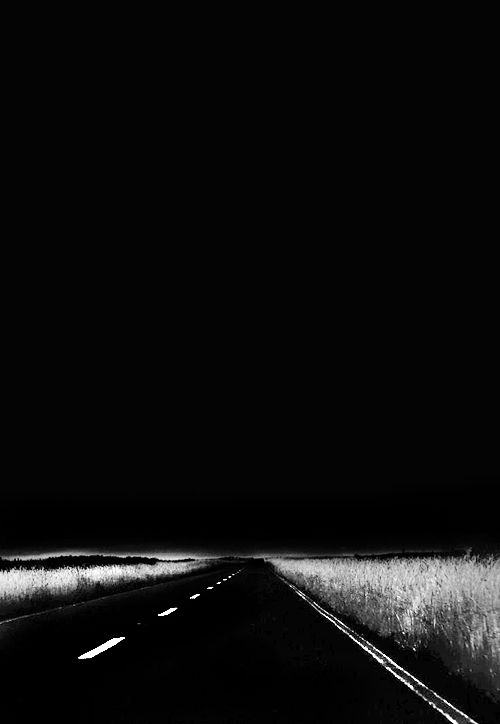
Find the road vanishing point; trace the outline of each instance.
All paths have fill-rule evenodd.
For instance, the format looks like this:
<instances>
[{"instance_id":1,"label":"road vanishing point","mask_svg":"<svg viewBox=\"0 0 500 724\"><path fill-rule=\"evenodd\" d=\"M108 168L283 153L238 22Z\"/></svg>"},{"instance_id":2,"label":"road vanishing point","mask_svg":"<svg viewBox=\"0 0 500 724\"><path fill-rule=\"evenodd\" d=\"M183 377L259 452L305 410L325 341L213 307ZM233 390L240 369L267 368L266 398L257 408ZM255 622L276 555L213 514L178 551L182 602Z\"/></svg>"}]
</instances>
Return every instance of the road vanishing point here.
<instances>
[{"instance_id":1,"label":"road vanishing point","mask_svg":"<svg viewBox=\"0 0 500 724\"><path fill-rule=\"evenodd\" d=\"M148 587L5 622L0 624L1 719L7 723L40 721L81 723L250 724L314 724L333 723L442 724L446 721L467 724L476 721L431 690L366 641L294 587L278 577L267 564L223 565L216 569Z\"/></svg>"}]
</instances>

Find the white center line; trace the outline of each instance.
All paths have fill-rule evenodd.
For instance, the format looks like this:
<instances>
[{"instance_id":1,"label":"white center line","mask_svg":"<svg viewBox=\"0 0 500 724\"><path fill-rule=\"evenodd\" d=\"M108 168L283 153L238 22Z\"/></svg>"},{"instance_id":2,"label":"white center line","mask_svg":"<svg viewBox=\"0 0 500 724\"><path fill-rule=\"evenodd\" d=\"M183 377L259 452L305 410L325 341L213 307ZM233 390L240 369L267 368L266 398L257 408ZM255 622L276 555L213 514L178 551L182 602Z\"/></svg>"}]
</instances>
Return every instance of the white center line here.
<instances>
[{"instance_id":1,"label":"white center line","mask_svg":"<svg viewBox=\"0 0 500 724\"><path fill-rule=\"evenodd\" d=\"M216 585L221 585L221 582L217 582Z\"/></svg>"},{"instance_id":2,"label":"white center line","mask_svg":"<svg viewBox=\"0 0 500 724\"><path fill-rule=\"evenodd\" d=\"M125 637L117 637L109 640L103 644L89 651L78 657L78 659L89 659L94 657L106 650L116 645L121 641L125 639Z\"/></svg>"},{"instance_id":3,"label":"white center line","mask_svg":"<svg viewBox=\"0 0 500 724\"><path fill-rule=\"evenodd\" d=\"M172 607L163 612L158 614L158 616L166 616L177 610L177 607Z\"/></svg>"},{"instance_id":4,"label":"white center line","mask_svg":"<svg viewBox=\"0 0 500 724\"><path fill-rule=\"evenodd\" d=\"M207 590L213 590L213 586L209 586L208 585Z\"/></svg>"},{"instance_id":5,"label":"white center line","mask_svg":"<svg viewBox=\"0 0 500 724\"><path fill-rule=\"evenodd\" d=\"M201 595L202 594L196 593L198 594L195 594L191 596L190 595L190 599L195 599Z\"/></svg>"}]
</instances>

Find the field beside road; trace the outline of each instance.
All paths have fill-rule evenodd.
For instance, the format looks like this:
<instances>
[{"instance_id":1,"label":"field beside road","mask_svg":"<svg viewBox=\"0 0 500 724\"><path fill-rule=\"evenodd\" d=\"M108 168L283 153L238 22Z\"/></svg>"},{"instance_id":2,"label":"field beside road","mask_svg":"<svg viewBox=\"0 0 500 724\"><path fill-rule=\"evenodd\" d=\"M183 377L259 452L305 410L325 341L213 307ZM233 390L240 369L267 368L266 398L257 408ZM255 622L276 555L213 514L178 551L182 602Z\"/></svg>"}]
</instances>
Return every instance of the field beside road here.
<instances>
[{"instance_id":1,"label":"field beside road","mask_svg":"<svg viewBox=\"0 0 500 724\"><path fill-rule=\"evenodd\" d=\"M77 565L68 564L68 558L61 558L61 564L57 566L57 559L49 559L44 567L44 560L4 562L4 570L0 570L0 620L11 618L52 608L63 605L77 603L99 597L157 583L191 573L203 571L221 563L215 559L209 560L170 561L155 560L137 562L125 559L119 563L113 558L110 563L104 556L99 563L94 562L100 557L93 556L87 562L82 556Z\"/></svg>"},{"instance_id":2,"label":"field beside road","mask_svg":"<svg viewBox=\"0 0 500 724\"><path fill-rule=\"evenodd\" d=\"M232 564L145 588L3 624L0 628L0 680L7 695L2 698L2 717L11 724L27 724L45 717L53 724L79 724L158 722L166 724L332 724L374 724L444 724L441 715L321 616L275 576L268 565L249 560L239 568ZM480 724L496 724L496 719L477 717ZM464 710L474 714L473 706Z\"/></svg>"},{"instance_id":3,"label":"field beside road","mask_svg":"<svg viewBox=\"0 0 500 724\"><path fill-rule=\"evenodd\" d=\"M448 669L488 694L493 700L500 701L500 560L496 557L465 556L461 557L422 556L413 558L361 558L297 559L275 558L270 561L278 573L312 596L334 613L343 616L413 652L425 652L437 657Z\"/></svg>"}]
</instances>

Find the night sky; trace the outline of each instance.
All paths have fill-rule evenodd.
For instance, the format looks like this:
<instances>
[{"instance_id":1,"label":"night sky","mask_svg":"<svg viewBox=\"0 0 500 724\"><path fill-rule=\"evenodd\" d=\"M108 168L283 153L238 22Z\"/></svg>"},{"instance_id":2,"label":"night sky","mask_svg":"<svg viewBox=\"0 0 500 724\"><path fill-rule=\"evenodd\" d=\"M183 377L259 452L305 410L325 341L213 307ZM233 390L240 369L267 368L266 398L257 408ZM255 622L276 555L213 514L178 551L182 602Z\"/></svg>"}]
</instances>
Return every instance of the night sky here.
<instances>
[{"instance_id":1,"label":"night sky","mask_svg":"<svg viewBox=\"0 0 500 724\"><path fill-rule=\"evenodd\" d=\"M0 554L85 550L190 554L332 553L496 545L494 498L498 482L497 374L491 325L438 281L436 294L424 304L420 283L405 278L389 287L367 269L347 267L340 257L329 267L326 260L282 257L253 249L237 259L222 252L190 252L181 264L177 256L144 259L100 256L96 250L66 264L66 274L40 278L37 259L20 271L10 305L7 388L9 398L4 448Z\"/></svg>"},{"instance_id":2,"label":"night sky","mask_svg":"<svg viewBox=\"0 0 500 724\"><path fill-rule=\"evenodd\" d=\"M431 64L426 83L406 76L384 85L364 60L357 71L350 51L334 73L305 72L301 65L271 74L265 62L261 82L239 74L217 86L212 70L197 62L187 82L177 68L159 80L152 71L105 75L98 63L94 82L81 82L71 69L62 84L58 56L53 80L31 63L32 87L19 87L19 142L11 142L16 160L9 183L19 206L14 211L17 227L3 265L1 487L0 492L0 553L99 549L207 553L303 552L322 553L498 545L496 493L499 481L500 361L498 350L498 263L490 229L495 202L489 164L490 89L466 71L444 81ZM220 77L233 65L223 56Z\"/></svg>"},{"instance_id":3,"label":"night sky","mask_svg":"<svg viewBox=\"0 0 500 724\"><path fill-rule=\"evenodd\" d=\"M302 553L316 554L410 550L436 550L494 543L494 512L477 501L477 497L493 499L495 480L474 479L451 482L436 481L431 485L412 479L404 485L378 485L372 490L357 479L344 478L337 495L318 490L311 486L308 494L285 495L276 489L268 494L231 495L220 487L197 495L194 487L183 496L146 485L126 495L117 488L113 491L60 494L55 491L8 500L10 515L2 524L3 554L19 554L72 551L84 551L189 555L217 554Z\"/></svg>"}]
</instances>

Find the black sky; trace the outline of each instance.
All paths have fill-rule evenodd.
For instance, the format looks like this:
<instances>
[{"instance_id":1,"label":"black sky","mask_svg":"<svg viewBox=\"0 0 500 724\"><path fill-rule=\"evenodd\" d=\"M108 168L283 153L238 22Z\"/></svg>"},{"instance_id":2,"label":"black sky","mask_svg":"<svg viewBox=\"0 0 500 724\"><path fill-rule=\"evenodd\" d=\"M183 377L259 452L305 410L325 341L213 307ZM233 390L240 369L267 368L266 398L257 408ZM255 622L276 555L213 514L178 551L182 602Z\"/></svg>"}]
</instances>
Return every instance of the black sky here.
<instances>
[{"instance_id":1,"label":"black sky","mask_svg":"<svg viewBox=\"0 0 500 724\"><path fill-rule=\"evenodd\" d=\"M323 275L321 293L311 283L296 296L298 281L277 286L278 266L265 291L246 276L222 289L199 274L196 281L171 287L169 266L136 287L134 275L118 286L105 275L99 293L76 273L57 287L41 287L42 298L20 295L12 357L11 400L6 445L0 550L8 553L56 550L168 551L192 553L330 552L496 545L497 432L489 339L475 324L467 328L458 307L447 318L446 329L435 323L438 306L424 308L399 296L374 308L373 285L366 296L344 284L341 291Z\"/></svg>"},{"instance_id":2,"label":"black sky","mask_svg":"<svg viewBox=\"0 0 500 724\"><path fill-rule=\"evenodd\" d=\"M79 548L251 552L263 550L326 552L494 543L498 478L499 380L496 260L478 242L491 237L483 207L492 191L479 182L489 174L469 173L463 134L440 105L441 88L432 106L434 125L407 127L403 116L358 109L350 101L336 131L321 108L308 129L287 125L297 112L268 111L276 94L270 91L264 121L244 126L236 115L207 122L206 104L191 113L181 110L174 130L167 133L157 112L145 116L158 126L128 133L111 112L100 109L92 138L89 123L51 127L49 98L47 127L24 139L25 167L37 169L34 191L18 213L33 244L20 243L6 272L3 340L5 433L3 439L0 551ZM307 83L307 110L326 94ZM358 94L357 85L343 79L349 99ZM406 81L398 84L397 112ZM415 100L406 99L413 118ZM379 108L390 105L390 91Z\"/></svg>"}]
</instances>

